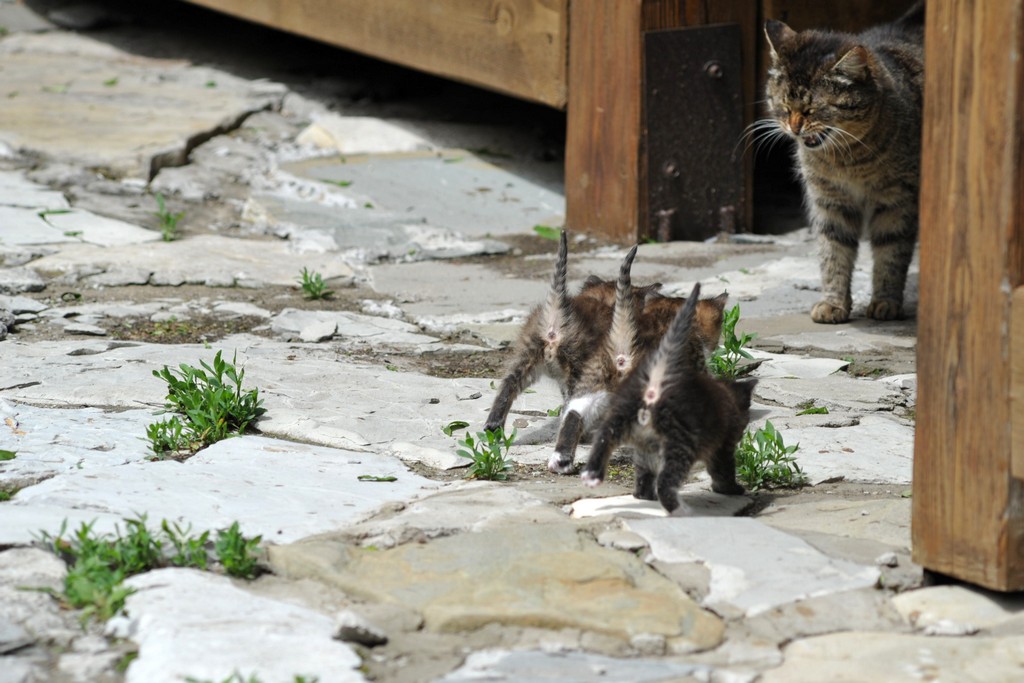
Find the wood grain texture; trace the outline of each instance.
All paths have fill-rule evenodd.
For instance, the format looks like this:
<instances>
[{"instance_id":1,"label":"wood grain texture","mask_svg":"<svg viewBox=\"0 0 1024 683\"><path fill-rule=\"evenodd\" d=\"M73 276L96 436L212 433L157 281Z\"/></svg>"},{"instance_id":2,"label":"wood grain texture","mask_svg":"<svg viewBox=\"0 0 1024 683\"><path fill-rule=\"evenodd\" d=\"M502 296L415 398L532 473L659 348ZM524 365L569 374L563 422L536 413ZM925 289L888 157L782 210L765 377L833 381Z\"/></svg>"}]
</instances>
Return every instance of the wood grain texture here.
<instances>
[{"instance_id":1,"label":"wood grain texture","mask_svg":"<svg viewBox=\"0 0 1024 683\"><path fill-rule=\"evenodd\" d=\"M1012 452L1011 476L1016 479L1024 479L1024 343L1011 343L1010 391L1011 441ZM1010 340L1024 340L1024 286L1018 286L1013 291L1011 306Z\"/></svg>"},{"instance_id":2,"label":"wood grain texture","mask_svg":"<svg viewBox=\"0 0 1024 683\"><path fill-rule=\"evenodd\" d=\"M566 106L567 0L367 0L189 0L194 3L236 16L413 68L560 108Z\"/></svg>"},{"instance_id":3,"label":"wood grain texture","mask_svg":"<svg viewBox=\"0 0 1024 683\"><path fill-rule=\"evenodd\" d=\"M744 39L744 95L747 120L752 121L755 84L756 0L571 0L569 8L569 102L567 114L566 177L567 226L572 230L600 235L626 244L656 233L648 220L648 184L645 155L646 135L643 124L643 31L732 22L740 23ZM749 200L741 211L741 225L749 225ZM745 196L752 196L752 184L748 181ZM720 153L731 154L731 148Z\"/></svg>"},{"instance_id":4,"label":"wood grain texture","mask_svg":"<svg viewBox=\"0 0 1024 683\"><path fill-rule=\"evenodd\" d=\"M641 67L641 0L573 0L570 5L569 94L565 169L566 225L571 230L627 242L636 240L640 223Z\"/></svg>"},{"instance_id":5,"label":"wood grain texture","mask_svg":"<svg viewBox=\"0 0 1024 683\"><path fill-rule=\"evenodd\" d=\"M1024 274L1021 169L1022 66L1022 0L928 0L926 34L926 84L922 167L920 303L918 317L918 394L914 470L912 531L914 560L925 568L998 590L1024 589L1024 487L1012 472L1011 367L1011 299Z\"/></svg>"}]
</instances>

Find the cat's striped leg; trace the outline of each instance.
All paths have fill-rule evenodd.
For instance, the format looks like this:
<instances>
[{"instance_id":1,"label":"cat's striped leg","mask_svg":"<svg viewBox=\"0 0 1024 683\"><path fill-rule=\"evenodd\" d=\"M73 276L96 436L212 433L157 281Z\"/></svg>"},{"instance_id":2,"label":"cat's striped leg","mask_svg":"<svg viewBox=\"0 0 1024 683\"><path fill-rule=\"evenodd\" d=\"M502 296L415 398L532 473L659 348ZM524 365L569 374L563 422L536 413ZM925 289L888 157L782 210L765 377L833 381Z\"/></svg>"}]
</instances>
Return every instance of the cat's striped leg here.
<instances>
[{"instance_id":1,"label":"cat's striped leg","mask_svg":"<svg viewBox=\"0 0 1024 683\"><path fill-rule=\"evenodd\" d=\"M918 230L918 217L916 213L910 212L901 206L878 209L872 220L869 233L871 240L873 259L872 298L867 310L867 316L881 321L902 318L904 293L908 269L913 256Z\"/></svg>"},{"instance_id":2,"label":"cat's striped leg","mask_svg":"<svg viewBox=\"0 0 1024 683\"><path fill-rule=\"evenodd\" d=\"M522 392L526 388L535 382L539 373L538 360L538 353L532 353L526 355L513 365L509 373L502 382L494 401L484 427L486 431L495 431L504 427L509 412L514 401Z\"/></svg>"},{"instance_id":3,"label":"cat's striped leg","mask_svg":"<svg viewBox=\"0 0 1024 683\"><path fill-rule=\"evenodd\" d=\"M561 426L556 441L555 450L548 462L548 469L555 473L567 474L572 471L577 447L584 431L590 429L604 411L608 403L609 394L605 392L595 392L571 399L565 406Z\"/></svg>"},{"instance_id":4,"label":"cat's striped leg","mask_svg":"<svg viewBox=\"0 0 1024 683\"><path fill-rule=\"evenodd\" d=\"M662 465L657 478L656 487L657 497L666 511L670 514L687 514L689 510L688 506L682 504L679 498L679 488L688 475L695 459L695 452L692 444L687 443L685 439L679 440L672 440L666 439L662 449Z\"/></svg>"},{"instance_id":5,"label":"cat's striped leg","mask_svg":"<svg viewBox=\"0 0 1024 683\"><path fill-rule=\"evenodd\" d=\"M862 216L860 211L841 202L818 198L814 202L812 220L817 231L819 244L819 259L823 298L812 307L811 316L816 323L844 323L849 320L852 304L851 291L851 280L858 248Z\"/></svg>"}]
</instances>

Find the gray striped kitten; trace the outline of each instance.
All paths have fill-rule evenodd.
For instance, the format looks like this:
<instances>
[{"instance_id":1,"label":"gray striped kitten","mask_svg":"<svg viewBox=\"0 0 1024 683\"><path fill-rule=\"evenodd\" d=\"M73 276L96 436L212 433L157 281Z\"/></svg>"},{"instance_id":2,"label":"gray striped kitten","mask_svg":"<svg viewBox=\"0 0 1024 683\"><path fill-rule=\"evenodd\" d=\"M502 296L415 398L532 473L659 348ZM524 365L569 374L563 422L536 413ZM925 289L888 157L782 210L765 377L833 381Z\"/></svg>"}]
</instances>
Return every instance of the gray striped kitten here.
<instances>
[{"instance_id":1,"label":"gray striped kitten","mask_svg":"<svg viewBox=\"0 0 1024 683\"><path fill-rule=\"evenodd\" d=\"M797 33L780 21L768 20L765 29L772 59L765 90L770 118L757 124L762 136L786 135L796 140L796 166L802 179L812 227L818 236L823 298L812 307L811 317L817 323L842 323L849 320L851 309L851 280L859 242L866 229L874 260L869 317L883 321L902 317L905 283L917 236L923 78L923 2L919 2L897 21L856 34L811 30Z\"/></svg>"}]
</instances>

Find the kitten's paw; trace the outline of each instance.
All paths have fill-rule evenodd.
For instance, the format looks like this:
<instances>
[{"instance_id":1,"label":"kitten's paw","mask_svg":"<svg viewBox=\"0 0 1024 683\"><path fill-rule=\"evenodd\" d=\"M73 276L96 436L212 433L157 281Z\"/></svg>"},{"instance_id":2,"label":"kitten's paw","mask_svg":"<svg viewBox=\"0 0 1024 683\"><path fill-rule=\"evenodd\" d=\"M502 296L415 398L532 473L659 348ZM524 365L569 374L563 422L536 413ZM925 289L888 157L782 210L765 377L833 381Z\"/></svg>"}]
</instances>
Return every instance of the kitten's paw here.
<instances>
[{"instance_id":1,"label":"kitten's paw","mask_svg":"<svg viewBox=\"0 0 1024 683\"><path fill-rule=\"evenodd\" d=\"M581 473L580 477L583 483L592 488L602 484L603 479L599 473L589 470L585 470Z\"/></svg>"},{"instance_id":2,"label":"kitten's paw","mask_svg":"<svg viewBox=\"0 0 1024 683\"><path fill-rule=\"evenodd\" d=\"M891 299L876 299L871 301L867 309L867 316L876 320L892 320L902 318L902 302Z\"/></svg>"},{"instance_id":3,"label":"kitten's paw","mask_svg":"<svg viewBox=\"0 0 1024 683\"><path fill-rule=\"evenodd\" d=\"M736 482L724 483L712 482L712 489L714 492L726 495L741 495L745 493L745 488Z\"/></svg>"},{"instance_id":4,"label":"kitten's paw","mask_svg":"<svg viewBox=\"0 0 1024 683\"><path fill-rule=\"evenodd\" d=\"M503 429L503 424L501 423L489 421L484 426L484 430L488 432L495 432L498 430Z\"/></svg>"},{"instance_id":5,"label":"kitten's paw","mask_svg":"<svg viewBox=\"0 0 1024 683\"><path fill-rule=\"evenodd\" d=\"M830 324L836 324L848 322L850 316L849 307L844 308L835 305L827 301L819 301L812 307L811 314L812 320L817 323Z\"/></svg>"},{"instance_id":6,"label":"kitten's paw","mask_svg":"<svg viewBox=\"0 0 1024 683\"><path fill-rule=\"evenodd\" d=\"M562 474L571 474L573 467L573 462L570 457L559 452L555 451L549 458L547 465L548 469L553 473Z\"/></svg>"},{"instance_id":7,"label":"kitten's paw","mask_svg":"<svg viewBox=\"0 0 1024 683\"><path fill-rule=\"evenodd\" d=\"M669 516L674 517L688 517L693 515L693 510L686 503L680 502L678 506L673 510L669 511Z\"/></svg>"}]
</instances>

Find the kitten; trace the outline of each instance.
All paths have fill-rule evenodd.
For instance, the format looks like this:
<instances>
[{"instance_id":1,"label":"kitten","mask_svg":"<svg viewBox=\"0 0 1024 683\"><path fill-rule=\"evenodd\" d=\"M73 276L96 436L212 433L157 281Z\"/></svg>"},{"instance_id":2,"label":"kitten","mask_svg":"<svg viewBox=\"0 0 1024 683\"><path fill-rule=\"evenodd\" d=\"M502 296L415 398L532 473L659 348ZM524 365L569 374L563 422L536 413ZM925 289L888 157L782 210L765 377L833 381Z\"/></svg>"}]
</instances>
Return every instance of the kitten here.
<instances>
[{"instance_id":1,"label":"kitten","mask_svg":"<svg viewBox=\"0 0 1024 683\"><path fill-rule=\"evenodd\" d=\"M704 461L711 477L713 491L731 495L743 493L744 489L736 480L735 449L749 420L749 407L756 380L740 381L719 380L690 366L684 346L692 335L700 289L698 283L656 349L630 373L611 396L607 412L599 427L593 449L580 478L589 486L596 486L603 481L612 450L627 442L635 447L636 484L634 496L641 499L658 500L670 514L679 508L678 490L696 460Z\"/></svg>"},{"instance_id":2,"label":"kitten","mask_svg":"<svg viewBox=\"0 0 1024 683\"><path fill-rule=\"evenodd\" d=\"M485 429L491 432L503 427L514 400L543 374L558 382L564 400L573 395L587 361L602 345L612 323L616 284L593 276L587 279L577 296L569 297L567 287L568 240L566 231L562 231L550 292L545 302L533 310L520 331L510 369L503 381L486 420ZM641 300L653 295L661 287L660 283L634 288L634 296Z\"/></svg>"},{"instance_id":3,"label":"kitten","mask_svg":"<svg viewBox=\"0 0 1024 683\"><path fill-rule=\"evenodd\" d=\"M608 403L610 394L639 361L651 353L660 342L685 299L644 292L637 298L632 287L630 270L638 247L634 247L624 259L616 285L617 296L614 304L612 326L602 349L590 357L578 383L576 395L566 402L554 451L548 462L548 470L565 474L572 471L577 447L583 435L591 430L595 421L602 415ZM721 332L726 293L717 297L696 301L696 322L683 347L685 366L699 372L705 370L708 356L717 346Z\"/></svg>"},{"instance_id":4,"label":"kitten","mask_svg":"<svg viewBox=\"0 0 1024 683\"><path fill-rule=\"evenodd\" d=\"M923 1L894 23L875 27L857 35L817 30L796 32L782 22L770 20L764 26L772 58L765 90L770 119L758 124L767 137L787 135L796 142L796 166L803 183L811 224L818 236L823 298L812 307L811 317L817 323L842 323L849 320L852 302L851 279L861 235L865 227L874 259L871 300L866 315L882 321L902 317L905 283L918 232L918 201L923 85Z\"/></svg>"}]
</instances>

